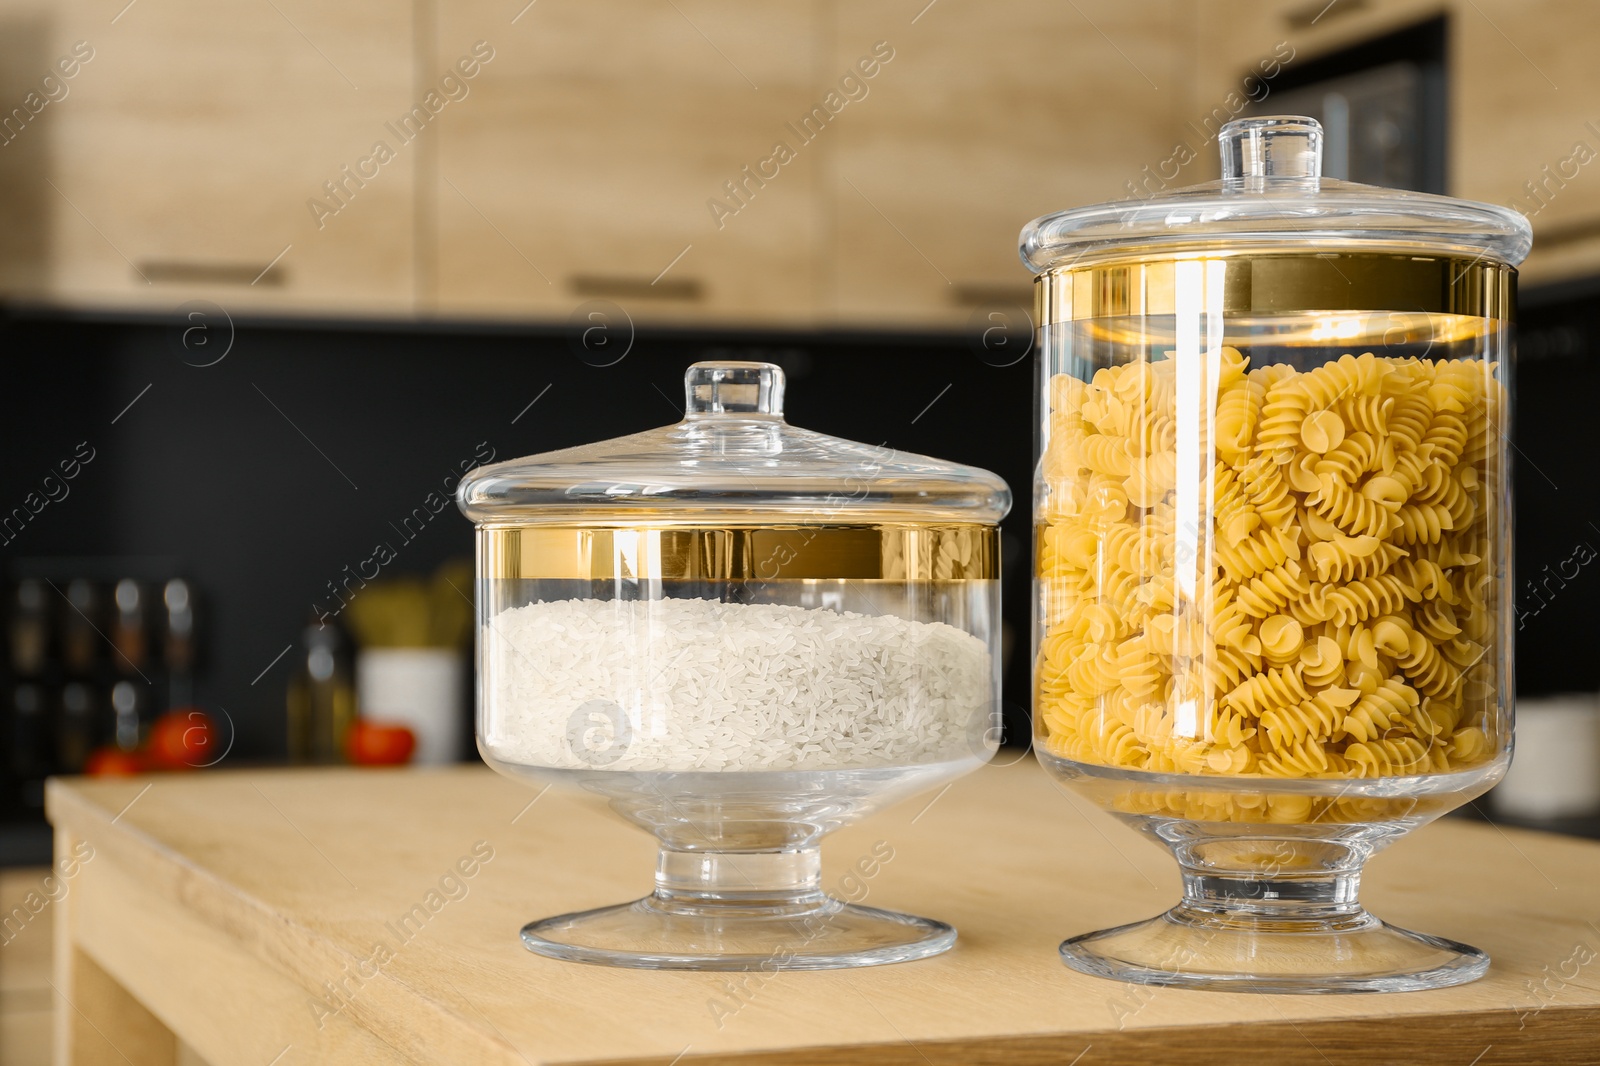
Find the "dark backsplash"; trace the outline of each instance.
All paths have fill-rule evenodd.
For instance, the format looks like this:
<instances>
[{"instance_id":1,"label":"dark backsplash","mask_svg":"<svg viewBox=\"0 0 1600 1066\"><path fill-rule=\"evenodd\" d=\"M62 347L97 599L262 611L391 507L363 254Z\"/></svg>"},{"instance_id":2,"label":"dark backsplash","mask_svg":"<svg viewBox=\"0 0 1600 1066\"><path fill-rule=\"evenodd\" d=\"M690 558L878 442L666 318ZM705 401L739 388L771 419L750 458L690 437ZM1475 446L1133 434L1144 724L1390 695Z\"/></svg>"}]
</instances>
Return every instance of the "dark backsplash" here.
<instances>
[{"instance_id":1,"label":"dark backsplash","mask_svg":"<svg viewBox=\"0 0 1600 1066\"><path fill-rule=\"evenodd\" d=\"M984 467L1004 476L1018 497L1004 544L1010 656L1005 688L1010 737L1027 737L1029 481L1033 446L1031 360L1006 365L963 337L723 334L640 330L626 356L608 366L626 338L590 351L575 343L573 332L378 324L237 323L225 359L203 367L226 347L227 327L215 318L185 346L182 324L16 313L0 325L8 357L0 400L0 433L7 460L0 474L0 512L21 504L29 492L58 495L0 548L8 579L30 572L69 574L87 567L187 576L198 590L201 662L196 691L201 707L225 711L238 730L233 758L281 758L285 741L285 692L294 652L267 668L319 609L338 608L331 588L385 542L396 550L385 574L422 574L473 551L471 528L452 505L433 513L465 466L573 445L675 422L682 414L682 372L691 361L715 357L777 361L789 373L788 418L806 428ZM42 482L86 443L95 456L63 488Z\"/></svg>"},{"instance_id":2,"label":"dark backsplash","mask_svg":"<svg viewBox=\"0 0 1600 1066\"><path fill-rule=\"evenodd\" d=\"M15 312L0 323L7 358L0 398L0 511L8 511L32 492L54 497L19 531L12 526L0 539L7 578L43 566L64 574L86 559L97 567L190 577L198 591L202 655L197 702L226 712L238 730L234 758L271 759L284 752L284 692L295 655L274 661L318 609L337 606L329 588L386 542L397 550L385 573L424 573L473 551L470 527L451 506L431 514L428 494L445 492L464 466L587 442L675 421L681 414L681 371L698 358L727 357L778 361L790 376L788 412L792 422L824 432L986 467L1006 477L1017 498L1004 545L1009 652L1005 694L1009 741L1025 739L1030 615L1028 502L1033 438L1032 359L1006 365L969 337L639 330L630 349L585 350L572 331L375 323L238 323L222 360L229 330L212 315L201 345L177 323ZM1526 693L1600 689L1594 550L1600 548L1600 356L1595 282L1524 294L1516 441L1519 690ZM87 450L94 456L66 482L60 465Z\"/></svg>"},{"instance_id":3,"label":"dark backsplash","mask_svg":"<svg viewBox=\"0 0 1600 1066\"><path fill-rule=\"evenodd\" d=\"M1511 433L1515 448L1517 612L1516 638L1518 689L1526 695L1600 690L1600 501L1600 280L1586 280L1522 294L1518 345L1518 399Z\"/></svg>"}]
</instances>

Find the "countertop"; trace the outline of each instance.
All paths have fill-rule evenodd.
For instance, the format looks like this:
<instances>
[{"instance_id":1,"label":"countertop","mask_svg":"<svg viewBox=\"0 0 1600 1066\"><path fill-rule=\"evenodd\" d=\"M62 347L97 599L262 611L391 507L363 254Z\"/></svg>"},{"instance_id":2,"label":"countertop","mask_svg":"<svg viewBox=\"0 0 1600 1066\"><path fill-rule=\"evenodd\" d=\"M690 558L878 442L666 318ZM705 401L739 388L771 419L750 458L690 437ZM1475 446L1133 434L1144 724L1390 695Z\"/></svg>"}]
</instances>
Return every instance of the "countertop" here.
<instances>
[{"instance_id":1,"label":"countertop","mask_svg":"<svg viewBox=\"0 0 1600 1066\"><path fill-rule=\"evenodd\" d=\"M1178 898L1178 873L1170 856L1052 780L1027 758L988 768L833 835L824 847L826 884L882 841L894 852L868 884L866 903L951 921L961 934L954 950L930 960L860 970L745 975L631 971L564 963L528 953L516 933L529 919L632 899L650 888L653 838L559 788L542 793L478 769L226 771L110 781L53 780L47 796L58 856L88 849L55 909L55 982L73 1008L56 1012L59 1061L91 1061L102 1042L109 1061L292 1064L308 1062L529 1063L1051 1063L1299 1061L1497 1064L1600 1062L1600 844L1451 819L1425 828L1372 861L1362 900L1387 921L1478 945L1494 958L1486 978L1451 990L1381 995L1271 996L1138 987L1069 972L1055 953L1063 937L1156 914ZM416 931L394 923L420 903L430 916ZM464 858L474 874L446 882Z\"/></svg>"}]
</instances>

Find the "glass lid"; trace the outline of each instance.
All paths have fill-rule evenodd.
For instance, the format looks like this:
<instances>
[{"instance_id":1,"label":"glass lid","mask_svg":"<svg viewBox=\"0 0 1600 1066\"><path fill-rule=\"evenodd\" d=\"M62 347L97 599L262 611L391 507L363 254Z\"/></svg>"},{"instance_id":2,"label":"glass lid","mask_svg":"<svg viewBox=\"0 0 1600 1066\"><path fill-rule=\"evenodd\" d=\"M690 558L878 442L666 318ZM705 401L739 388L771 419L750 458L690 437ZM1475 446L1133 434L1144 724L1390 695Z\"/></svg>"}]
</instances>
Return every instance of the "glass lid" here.
<instances>
[{"instance_id":1,"label":"glass lid","mask_svg":"<svg viewBox=\"0 0 1600 1066\"><path fill-rule=\"evenodd\" d=\"M988 471L791 427L783 418L784 374L780 367L768 363L721 361L692 364L685 374L686 414L679 423L631 435L480 467L464 478L457 495L461 511L479 525L596 524L627 522L698 524L707 519L759 525L997 523L1011 507L1006 482Z\"/></svg>"},{"instance_id":2,"label":"glass lid","mask_svg":"<svg viewBox=\"0 0 1600 1066\"><path fill-rule=\"evenodd\" d=\"M1035 273L1122 258L1216 251L1353 252L1373 251L1462 256L1516 265L1528 255L1532 227L1524 216L1511 208L1429 194L1380 188L1321 176L1322 129L1315 119L1275 116L1234 120L1223 127L1218 136L1222 159L1222 179L1155 194L1147 199L1118 201L1050 214L1030 222L1021 233L1021 261Z\"/></svg>"}]
</instances>

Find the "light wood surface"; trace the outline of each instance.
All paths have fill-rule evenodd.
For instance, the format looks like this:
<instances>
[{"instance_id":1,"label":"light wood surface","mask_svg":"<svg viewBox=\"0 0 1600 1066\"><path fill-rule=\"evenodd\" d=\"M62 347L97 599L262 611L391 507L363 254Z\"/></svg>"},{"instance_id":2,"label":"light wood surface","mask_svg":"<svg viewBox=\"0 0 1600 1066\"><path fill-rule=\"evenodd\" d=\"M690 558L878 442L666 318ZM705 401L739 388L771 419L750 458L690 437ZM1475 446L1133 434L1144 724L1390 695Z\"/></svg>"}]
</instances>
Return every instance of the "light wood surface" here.
<instances>
[{"instance_id":1,"label":"light wood surface","mask_svg":"<svg viewBox=\"0 0 1600 1066\"><path fill-rule=\"evenodd\" d=\"M326 6L299 0L195 0L129 5L126 0L62 0L37 17L29 54L12 54L12 69L36 81L80 41L92 52L59 102L49 104L6 151L26 147L37 155L25 169L8 175L35 202L45 221L47 246L11 290L22 295L83 305L169 312L185 301L207 299L235 314L262 310L400 314L414 308L416 151L402 146L384 128L414 103L411 0L363 0ZM319 225L307 202L329 199L323 185L369 154L378 139L395 147L398 156L360 189L352 181L347 206Z\"/></svg>"},{"instance_id":2,"label":"light wood surface","mask_svg":"<svg viewBox=\"0 0 1600 1066\"><path fill-rule=\"evenodd\" d=\"M51 906L42 904L49 867L0 870L0 967L0 1062L22 1064L43 1063L49 1060L52 1010L51 961L54 914ZM24 919L15 914L18 908L28 916Z\"/></svg>"},{"instance_id":3,"label":"light wood surface","mask_svg":"<svg viewBox=\"0 0 1600 1066\"><path fill-rule=\"evenodd\" d=\"M1559 0L1337 0L1132 1L914 0L547 0L531 5L484 0L277 1L0 0L0 95L15 108L77 41L89 41L95 56L0 154L0 294L78 305L165 311L202 297L235 312L369 313L564 322L584 303L605 299L639 323L985 329L972 313L985 304L1027 302L1028 277L1014 255L1020 226L1040 213L1206 180L1218 166L1205 123L1261 62L1292 48L1297 64L1446 11L1450 15L1449 192L1533 211L1536 250L1523 271L1526 285L1592 272L1600 265L1600 132L1590 108L1600 76L1583 43L1600 27L1600 8ZM495 55L414 141L401 142L389 129L482 40ZM790 131L881 41L895 54L812 141ZM397 156L319 228L306 204L381 139ZM764 186L740 175L768 158L780 140L796 153ZM251 275L288 247L276 270L252 286ZM741 207L723 189L729 180L754 193ZM716 224L710 200L740 208ZM1528 181L1547 185L1542 206L1527 196ZM1572 162L1581 143L1596 161Z\"/></svg>"},{"instance_id":4,"label":"light wood surface","mask_svg":"<svg viewBox=\"0 0 1600 1066\"><path fill-rule=\"evenodd\" d=\"M753 976L625 971L563 963L527 953L515 933L528 919L629 899L647 890L654 856L651 838L556 788L541 795L483 770L232 772L120 782L52 781L48 804L60 847L87 840L96 854L76 877L56 957L90 959L208 1062L261 1064L291 1046L301 1062L1066 1062L1091 1047L1094 1062L1237 1062L1241 1047L1318 1061L1467 1063L1492 1045L1494 1063L1600 1062L1600 962L1560 975L1578 945L1600 950L1600 844L1452 822L1429 827L1373 862L1363 899L1385 919L1485 947L1495 960L1487 978L1462 988L1400 995L1284 997L1144 989L1078 975L1061 966L1054 949L1064 936L1152 915L1175 900L1177 875L1169 857L1055 784L1031 761L990 768L835 835L825 847L827 881L882 840L895 852L869 885L868 903L948 919L961 930L957 948L933 960L865 970ZM392 927L476 847L494 854L404 943ZM331 1017L314 999L339 979L350 993ZM393 946L393 960L355 978L377 943Z\"/></svg>"},{"instance_id":5,"label":"light wood surface","mask_svg":"<svg viewBox=\"0 0 1600 1066\"><path fill-rule=\"evenodd\" d=\"M433 67L444 71L480 39L496 50L465 99L441 117L437 147L438 309L447 313L523 317L536 313L561 320L588 300L607 300L638 321L810 324L816 320L818 148L800 148L793 162L768 168L769 180L740 174L769 157L777 140L796 141L784 127L816 102L820 0L779 0L757 5L726 0L679 0L672 4L614 0L522 6L489 0L440 5ZM743 184L743 206L724 189L729 181ZM712 199L735 213L713 215Z\"/></svg>"},{"instance_id":6,"label":"light wood surface","mask_svg":"<svg viewBox=\"0 0 1600 1066\"><path fill-rule=\"evenodd\" d=\"M869 0L834 4L829 69L844 70L879 39L891 42L896 55L875 80L871 96L841 114L836 139L829 147L830 315L845 323L971 329L972 313L986 303L1031 305L1031 276L1018 260L1018 237L1023 224L1044 213L1128 196L1127 183L1169 155L1188 94L1184 5L1163 0L1091 0L1055 5L1014 0L928 5L926 0Z\"/></svg>"}]
</instances>

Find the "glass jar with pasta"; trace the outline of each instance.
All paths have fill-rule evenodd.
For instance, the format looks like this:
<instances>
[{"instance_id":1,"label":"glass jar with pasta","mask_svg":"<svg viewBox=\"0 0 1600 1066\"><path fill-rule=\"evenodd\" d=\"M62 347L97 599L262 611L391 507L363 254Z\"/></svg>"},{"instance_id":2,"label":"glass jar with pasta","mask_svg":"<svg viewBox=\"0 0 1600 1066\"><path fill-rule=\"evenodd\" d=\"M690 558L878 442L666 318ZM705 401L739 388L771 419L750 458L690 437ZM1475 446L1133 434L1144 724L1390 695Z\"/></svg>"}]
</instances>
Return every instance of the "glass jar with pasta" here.
<instances>
[{"instance_id":1,"label":"glass jar with pasta","mask_svg":"<svg viewBox=\"0 0 1600 1066\"><path fill-rule=\"evenodd\" d=\"M1506 208L1321 178L1321 127L1307 118L1237 120L1222 130L1223 179L1151 198L1048 215L1023 230L1022 258L1039 275L1040 447L1035 496L1037 582L1035 732L1039 757L1049 770L1173 851L1184 873L1182 902L1154 920L1069 938L1060 953L1073 969L1143 983L1279 992L1428 989L1475 979L1488 967L1481 950L1379 922L1356 899L1361 866L1379 848L1489 789L1505 772L1511 747L1510 522L1506 426L1515 268L1531 244L1527 220Z\"/></svg>"}]
</instances>

